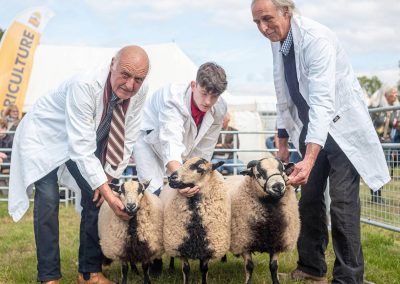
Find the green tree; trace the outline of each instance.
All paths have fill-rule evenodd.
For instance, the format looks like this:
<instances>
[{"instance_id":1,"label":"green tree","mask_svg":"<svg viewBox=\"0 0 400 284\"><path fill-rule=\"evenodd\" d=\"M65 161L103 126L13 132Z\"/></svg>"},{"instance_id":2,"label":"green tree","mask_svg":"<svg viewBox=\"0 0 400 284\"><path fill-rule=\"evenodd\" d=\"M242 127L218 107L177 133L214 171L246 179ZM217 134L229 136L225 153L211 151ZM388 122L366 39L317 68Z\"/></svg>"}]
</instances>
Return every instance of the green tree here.
<instances>
[{"instance_id":1,"label":"green tree","mask_svg":"<svg viewBox=\"0 0 400 284\"><path fill-rule=\"evenodd\" d=\"M360 76L362 77L358 77L358 79L362 88L369 94L367 95L372 95L376 91L382 86L382 82L379 80L377 76L373 76L370 78L369 78L366 76Z\"/></svg>"},{"instance_id":2,"label":"green tree","mask_svg":"<svg viewBox=\"0 0 400 284\"><path fill-rule=\"evenodd\" d=\"M4 33L4 29L3 31L0 27L0 41Z\"/></svg>"}]
</instances>

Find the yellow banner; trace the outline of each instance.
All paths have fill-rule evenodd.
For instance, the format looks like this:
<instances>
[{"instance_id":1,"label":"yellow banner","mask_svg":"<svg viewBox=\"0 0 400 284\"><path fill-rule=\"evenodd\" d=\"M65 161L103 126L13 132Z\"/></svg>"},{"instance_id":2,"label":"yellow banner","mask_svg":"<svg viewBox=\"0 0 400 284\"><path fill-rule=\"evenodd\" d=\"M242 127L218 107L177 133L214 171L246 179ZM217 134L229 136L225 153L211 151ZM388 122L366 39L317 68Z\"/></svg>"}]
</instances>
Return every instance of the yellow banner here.
<instances>
[{"instance_id":1,"label":"yellow banner","mask_svg":"<svg viewBox=\"0 0 400 284\"><path fill-rule=\"evenodd\" d=\"M11 25L3 36L0 47L0 111L2 112L8 105L15 104L22 111L23 106L28 86L33 63L35 50L40 40L40 33L50 17L52 17L52 12L44 8L37 8L26 11L17 18Z\"/></svg>"}]
</instances>

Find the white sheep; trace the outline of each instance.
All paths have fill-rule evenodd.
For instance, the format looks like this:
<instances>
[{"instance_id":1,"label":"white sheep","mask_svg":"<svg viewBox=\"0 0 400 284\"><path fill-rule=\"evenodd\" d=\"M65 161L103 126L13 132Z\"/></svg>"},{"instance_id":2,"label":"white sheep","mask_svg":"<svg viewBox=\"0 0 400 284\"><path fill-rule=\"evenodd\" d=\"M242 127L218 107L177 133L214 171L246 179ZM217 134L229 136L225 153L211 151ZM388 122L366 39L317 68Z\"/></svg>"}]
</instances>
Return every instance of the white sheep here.
<instances>
[{"instance_id":1,"label":"white sheep","mask_svg":"<svg viewBox=\"0 0 400 284\"><path fill-rule=\"evenodd\" d=\"M130 262L133 269L136 262L141 262L144 275L144 283L150 283L149 272L149 266L153 259L160 258L164 251L163 247L162 232L163 225L162 208L162 204L159 198L155 195L145 190L149 183L139 183L135 181L128 181L119 187L112 188L119 196L125 206L126 212L133 217L128 221L123 220L116 216L113 211L105 201L102 205L99 214L98 228L101 248L104 256L112 260L120 260L122 263L122 283L126 284L127 278L128 267L127 263Z\"/></svg>"},{"instance_id":2,"label":"white sheep","mask_svg":"<svg viewBox=\"0 0 400 284\"><path fill-rule=\"evenodd\" d=\"M163 189L160 196L164 204L164 247L167 255L181 258L184 283L189 283L189 276L190 268L188 259L200 259L200 269L202 273L202 284L207 283L208 263L210 259L222 257L229 249L230 243L230 203L223 177L215 169L223 164L222 162L214 164L200 158L194 157L185 162L181 167L169 177L169 186ZM200 186L200 191L194 196L188 198L178 193L176 189L195 186Z\"/></svg>"},{"instance_id":3,"label":"white sheep","mask_svg":"<svg viewBox=\"0 0 400 284\"><path fill-rule=\"evenodd\" d=\"M251 254L255 252L267 252L270 256L269 266L273 283L275 284L279 283L277 271L278 271L278 254L285 251L292 250L295 246L299 235L300 227L300 222L298 206L294 187L284 185L292 165L285 165L278 159L272 157L256 161L252 161L247 165L247 169L241 173L247 176L238 176L228 177L226 181L231 199L232 218L231 237L231 245L230 249L233 254L240 255L244 258L245 264L246 278L245 283L251 283L252 272L254 266Z\"/></svg>"}]
</instances>

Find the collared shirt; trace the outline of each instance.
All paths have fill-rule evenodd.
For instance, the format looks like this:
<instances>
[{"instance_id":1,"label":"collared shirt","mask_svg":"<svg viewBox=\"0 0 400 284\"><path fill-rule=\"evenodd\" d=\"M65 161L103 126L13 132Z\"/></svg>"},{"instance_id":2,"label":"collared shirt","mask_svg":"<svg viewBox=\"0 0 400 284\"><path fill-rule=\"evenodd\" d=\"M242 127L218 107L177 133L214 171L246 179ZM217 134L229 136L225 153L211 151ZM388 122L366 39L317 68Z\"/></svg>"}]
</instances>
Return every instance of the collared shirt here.
<instances>
[{"instance_id":1,"label":"collared shirt","mask_svg":"<svg viewBox=\"0 0 400 284\"><path fill-rule=\"evenodd\" d=\"M197 127L200 125L206 113L207 112L202 112L196 105L193 98L193 94L192 93L191 100L191 111L192 117Z\"/></svg>"},{"instance_id":2,"label":"collared shirt","mask_svg":"<svg viewBox=\"0 0 400 284\"><path fill-rule=\"evenodd\" d=\"M279 51L284 54L283 55L287 56L289 53L291 47L293 43L293 41L292 30L290 29L286 39L281 44L281 49Z\"/></svg>"}]
</instances>

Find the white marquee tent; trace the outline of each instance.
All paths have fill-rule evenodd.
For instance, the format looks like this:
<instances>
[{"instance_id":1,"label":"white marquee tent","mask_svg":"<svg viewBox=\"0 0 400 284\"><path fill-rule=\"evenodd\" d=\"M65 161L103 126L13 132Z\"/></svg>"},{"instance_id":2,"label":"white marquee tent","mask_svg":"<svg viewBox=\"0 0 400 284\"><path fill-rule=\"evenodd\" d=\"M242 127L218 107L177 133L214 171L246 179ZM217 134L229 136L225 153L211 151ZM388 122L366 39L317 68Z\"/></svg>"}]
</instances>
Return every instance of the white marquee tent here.
<instances>
[{"instance_id":1,"label":"white marquee tent","mask_svg":"<svg viewBox=\"0 0 400 284\"><path fill-rule=\"evenodd\" d=\"M72 46L39 45L36 51L33 67L24 105L23 110L25 112L29 110L36 100L58 86L61 82L73 75L82 70L94 70L100 66L108 65L118 48L104 48L94 47ZM165 43L167 44L148 45L143 47L148 53L150 60L151 68L148 79L149 89L149 95L159 88L169 83L187 83L195 79L197 67L185 53L174 43ZM274 97L268 96L235 96L225 92L223 96L227 103L233 118L231 123L238 129L244 131L259 131L264 130L258 113L264 111L270 112L275 110L275 101ZM264 148L264 137L259 136L259 139L254 139L254 135L241 135L240 140L242 149L260 149ZM259 154L241 153L238 157L245 162L259 157Z\"/></svg>"}]
</instances>

